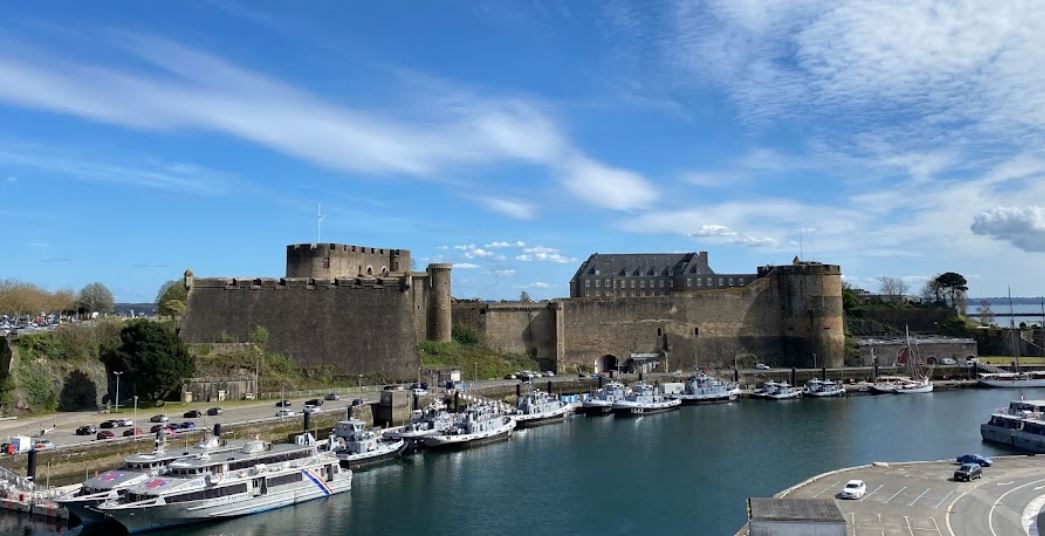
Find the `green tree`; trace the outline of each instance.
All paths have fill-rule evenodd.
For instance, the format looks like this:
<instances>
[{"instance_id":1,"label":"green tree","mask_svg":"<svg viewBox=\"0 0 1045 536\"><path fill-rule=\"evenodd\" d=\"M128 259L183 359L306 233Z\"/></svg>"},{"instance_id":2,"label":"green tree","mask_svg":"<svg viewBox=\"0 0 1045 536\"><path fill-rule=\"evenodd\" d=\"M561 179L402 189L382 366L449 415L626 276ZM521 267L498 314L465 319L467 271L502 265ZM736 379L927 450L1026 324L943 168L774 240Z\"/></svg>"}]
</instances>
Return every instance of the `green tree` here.
<instances>
[{"instance_id":1,"label":"green tree","mask_svg":"<svg viewBox=\"0 0 1045 536\"><path fill-rule=\"evenodd\" d=\"M114 304L114 299L113 295L106 286L99 282L94 282L87 285L80 291L79 301L80 309L90 313L97 312L108 312L112 311Z\"/></svg>"},{"instance_id":2,"label":"green tree","mask_svg":"<svg viewBox=\"0 0 1045 536\"><path fill-rule=\"evenodd\" d=\"M533 301L528 292L524 291L521 291L519 301L524 303L528 303Z\"/></svg>"},{"instance_id":3,"label":"green tree","mask_svg":"<svg viewBox=\"0 0 1045 536\"><path fill-rule=\"evenodd\" d=\"M159 315L168 317L175 320L185 315L186 307L184 302L177 300L165 300L158 308Z\"/></svg>"},{"instance_id":4,"label":"green tree","mask_svg":"<svg viewBox=\"0 0 1045 536\"><path fill-rule=\"evenodd\" d=\"M960 274L953 272L947 272L939 275L936 279L938 285L949 306L955 308L960 314L964 314L963 307L965 300L965 294L968 289L966 278Z\"/></svg>"},{"instance_id":5,"label":"green tree","mask_svg":"<svg viewBox=\"0 0 1045 536\"><path fill-rule=\"evenodd\" d=\"M120 345L106 356L106 365L112 370L121 370L126 372L125 377L135 393L146 400L163 400L181 385L182 381L194 373L195 363L184 343L180 341L172 328L167 325L146 320L135 320L127 323L120 333Z\"/></svg>"},{"instance_id":6,"label":"green tree","mask_svg":"<svg viewBox=\"0 0 1045 536\"><path fill-rule=\"evenodd\" d=\"M187 291L182 280L171 280L164 283L160 288L157 294L156 300L157 310L161 316L170 316L172 320L184 315L187 305ZM173 305L176 301L180 305Z\"/></svg>"}]
</instances>

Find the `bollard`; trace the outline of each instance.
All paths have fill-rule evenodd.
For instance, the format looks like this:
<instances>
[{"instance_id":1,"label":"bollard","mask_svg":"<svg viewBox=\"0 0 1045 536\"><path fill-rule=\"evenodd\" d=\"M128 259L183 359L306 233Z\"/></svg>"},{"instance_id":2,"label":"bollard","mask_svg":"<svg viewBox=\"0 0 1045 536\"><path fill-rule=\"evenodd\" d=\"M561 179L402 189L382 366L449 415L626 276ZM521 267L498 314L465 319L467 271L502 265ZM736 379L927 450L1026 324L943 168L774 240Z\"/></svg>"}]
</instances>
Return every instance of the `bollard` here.
<instances>
[{"instance_id":1,"label":"bollard","mask_svg":"<svg viewBox=\"0 0 1045 536\"><path fill-rule=\"evenodd\" d=\"M28 453L27 470L27 480L35 480L36 473L37 469L37 450L34 446L34 448L30 449Z\"/></svg>"},{"instance_id":2,"label":"bollard","mask_svg":"<svg viewBox=\"0 0 1045 536\"><path fill-rule=\"evenodd\" d=\"M222 433L222 427L221 423L215 423L213 429L213 434L216 438L220 438Z\"/></svg>"},{"instance_id":3,"label":"bollard","mask_svg":"<svg viewBox=\"0 0 1045 536\"><path fill-rule=\"evenodd\" d=\"M521 383L517 384L516 384L515 388L516 394L516 398L521 397Z\"/></svg>"},{"instance_id":4,"label":"bollard","mask_svg":"<svg viewBox=\"0 0 1045 536\"><path fill-rule=\"evenodd\" d=\"M822 378L825 382L827 379L827 370L826 366L822 368Z\"/></svg>"},{"instance_id":5,"label":"bollard","mask_svg":"<svg viewBox=\"0 0 1045 536\"><path fill-rule=\"evenodd\" d=\"M597 379L598 383L598 387L601 389L603 386L603 381L604 379L602 375L600 374L599 374Z\"/></svg>"},{"instance_id":6,"label":"bollard","mask_svg":"<svg viewBox=\"0 0 1045 536\"><path fill-rule=\"evenodd\" d=\"M350 405L346 407L346 418L350 419L353 418L354 414L354 406Z\"/></svg>"},{"instance_id":7,"label":"bollard","mask_svg":"<svg viewBox=\"0 0 1045 536\"><path fill-rule=\"evenodd\" d=\"M790 382L792 386L795 386L797 381L797 371L795 367L791 368L790 378L791 382Z\"/></svg>"},{"instance_id":8,"label":"bollard","mask_svg":"<svg viewBox=\"0 0 1045 536\"><path fill-rule=\"evenodd\" d=\"M548 380L547 385L547 391L550 395L552 392L552 381L550 380Z\"/></svg>"},{"instance_id":9,"label":"bollard","mask_svg":"<svg viewBox=\"0 0 1045 536\"><path fill-rule=\"evenodd\" d=\"M739 383L739 370L736 368L734 368L733 375L733 379L734 383Z\"/></svg>"},{"instance_id":10,"label":"bollard","mask_svg":"<svg viewBox=\"0 0 1045 536\"><path fill-rule=\"evenodd\" d=\"M459 402L460 394L459 392L455 392L454 396L453 401L454 412L458 414L460 406Z\"/></svg>"},{"instance_id":11,"label":"bollard","mask_svg":"<svg viewBox=\"0 0 1045 536\"><path fill-rule=\"evenodd\" d=\"M305 433L309 432L310 428L311 413L309 412L303 412L304 418L304 424L303 428Z\"/></svg>"}]
</instances>

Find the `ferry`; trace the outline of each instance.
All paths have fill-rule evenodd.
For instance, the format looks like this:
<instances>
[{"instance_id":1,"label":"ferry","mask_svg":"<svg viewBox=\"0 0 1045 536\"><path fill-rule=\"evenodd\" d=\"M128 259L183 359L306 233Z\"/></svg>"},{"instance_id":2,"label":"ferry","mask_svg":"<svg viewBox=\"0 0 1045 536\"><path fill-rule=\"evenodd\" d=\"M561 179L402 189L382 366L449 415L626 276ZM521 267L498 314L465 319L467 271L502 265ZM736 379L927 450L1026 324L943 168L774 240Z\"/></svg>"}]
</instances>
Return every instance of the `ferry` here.
<instances>
[{"instance_id":1,"label":"ferry","mask_svg":"<svg viewBox=\"0 0 1045 536\"><path fill-rule=\"evenodd\" d=\"M1022 400L1010 402L1009 407L994 412L987 423L981 425L980 429L982 440L1003 444L1021 450L1036 453L1045 453L1045 400L1035 400L1027 401Z\"/></svg>"},{"instance_id":2,"label":"ferry","mask_svg":"<svg viewBox=\"0 0 1045 536\"><path fill-rule=\"evenodd\" d=\"M400 429L386 432L385 437L393 439L402 439L410 443L419 443L427 436L445 432L454 426L454 415L448 411L446 405L440 402L435 402L422 409L412 411L410 421Z\"/></svg>"},{"instance_id":3,"label":"ferry","mask_svg":"<svg viewBox=\"0 0 1045 536\"><path fill-rule=\"evenodd\" d=\"M680 400L685 405L723 403L736 400L742 391L737 384L725 382L719 378L701 373L687 379L685 383L684 392L673 396Z\"/></svg>"},{"instance_id":4,"label":"ferry","mask_svg":"<svg viewBox=\"0 0 1045 536\"><path fill-rule=\"evenodd\" d=\"M215 453L242 448L244 441L222 442L218 437L204 437L198 444L180 452L167 452L165 443L161 438L153 452L136 454L127 457L119 468L106 471L84 481L79 489L55 499L56 503L65 508L81 520L85 525L104 520L105 516L93 508L104 502L117 499L129 489L157 475L164 474L170 464L179 459L204 453Z\"/></svg>"},{"instance_id":5,"label":"ferry","mask_svg":"<svg viewBox=\"0 0 1045 536\"><path fill-rule=\"evenodd\" d=\"M624 384L616 381L611 381L600 388L589 398L582 403L581 410L585 415L606 415L612 413L614 403L625 398L630 393Z\"/></svg>"},{"instance_id":6,"label":"ferry","mask_svg":"<svg viewBox=\"0 0 1045 536\"><path fill-rule=\"evenodd\" d=\"M802 396L802 390L796 388L785 382L779 383L772 381L767 381L761 389L751 394L752 398L758 398L774 400L795 399Z\"/></svg>"},{"instance_id":7,"label":"ferry","mask_svg":"<svg viewBox=\"0 0 1045 536\"><path fill-rule=\"evenodd\" d=\"M179 460L170 464L168 473L147 480L129 489L120 498L99 504L97 510L122 525L131 533L135 533L189 524L244 516L345 492L351 490L352 472L342 468L335 454L328 450L319 450L311 435L299 436L298 443L276 445L258 440L248 441L240 450Z\"/></svg>"},{"instance_id":8,"label":"ferry","mask_svg":"<svg viewBox=\"0 0 1045 536\"><path fill-rule=\"evenodd\" d=\"M533 390L525 396L519 397L516 406L517 413L513 415L518 428L532 427L564 421L565 417L570 413L571 409L558 398L539 390Z\"/></svg>"},{"instance_id":9,"label":"ferry","mask_svg":"<svg viewBox=\"0 0 1045 536\"><path fill-rule=\"evenodd\" d=\"M335 452L343 468L357 470L395 460L404 452L406 445L406 439L383 439L378 437L376 433L366 430L364 422L355 418L351 418L337 422L333 432L332 440L335 445Z\"/></svg>"},{"instance_id":10,"label":"ferry","mask_svg":"<svg viewBox=\"0 0 1045 536\"><path fill-rule=\"evenodd\" d=\"M639 382L632 387L632 393L613 403L612 408L615 415L624 416L641 415L668 411L678 408L682 401L677 398L669 398L664 396L657 387L644 382Z\"/></svg>"},{"instance_id":11,"label":"ferry","mask_svg":"<svg viewBox=\"0 0 1045 536\"><path fill-rule=\"evenodd\" d=\"M843 384L830 380L814 378L806 383L801 395L817 398L845 396L846 390Z\"/></svg>"},{"instance_id":12,"label":"ferry","mask_svg":"<svg viewBox=\"0 0 1045 536\"><path fill-rule=\"evenodd\" d=\"M508 439L517 426L515 418L499 413L492 406L485 404L478 404L470 407L464 412L459 414L453 426L444 431L424 436L424 445L429 448L464 448Z\"/></svg>"}]
</instances>

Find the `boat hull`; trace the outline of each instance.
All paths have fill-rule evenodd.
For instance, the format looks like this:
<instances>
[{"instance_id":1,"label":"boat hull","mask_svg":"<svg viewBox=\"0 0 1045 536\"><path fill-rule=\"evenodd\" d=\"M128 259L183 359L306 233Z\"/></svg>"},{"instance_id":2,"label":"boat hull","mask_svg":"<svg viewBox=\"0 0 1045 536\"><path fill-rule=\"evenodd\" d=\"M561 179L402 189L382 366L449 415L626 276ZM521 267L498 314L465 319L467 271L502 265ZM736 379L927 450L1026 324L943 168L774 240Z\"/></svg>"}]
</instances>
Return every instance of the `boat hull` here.
<instances>
[{"instance_id":1,"label":"boat hull","mask_svg":"<svg viewBox=\"0 0 1045 536\"><path fill-rule=\"evenodd\" d=\"M754 398L766 400L791 400L800 398L802 395L802 391L795 391L795 392L779 394L775 394L755 393L751 395L753 399Z\"/></svg>"},{"instance_id":2,"label":"boat hull","mask_svg":"<svg viewBox=\"0 0 1045 536\"><path fill-rule=\"evenodd\" d=\"M681 406L681 400L674 400L661 403L647 404L615 404L613 407L613 412L615 416L622 417L637 416L661 413L674 410Z\"/></svg>"},{"instance_id":3,"label":"boat hull","mask_svg":"<svg viewBox=\"0 0 1045 536\"><path fill-rule=\"evenodd\" d=\"M739 394L733 393L717 395L676 395L683 405L703 405L728 403L737 400Z\"/></svg>"},{"instance_id":4,"label":"boat hull","mask_svg":"<svg viewBox=\"0 0 1045 536\"><path fill-rule=\"evenodd\" d=\"M611 403L603 404L591 404L586 402L580 407L580 412L585 415L594 416L602 416L611 415L613 412L613 407Z\"/></svg>"},{"instance_id":5,"label":"boat hull","mask_svg":"<svg viewBox=\"0 0 1045 536\"><path fill-rule=\"evenodd\" d=\"M394 461L403 455L407 448L408 442L400 439L398 445L394 448L376 452L368 456L338 456L340 466L355 471L363 470L369 468Z\"/></svg>"},{"instance_id":6,"label":"boat hull","mask_svg":"<svg viewBox=\"0 0 1045 536\"><path fill-rule=\"evenodd\" d=\"M516 427L516 423L513 419L506 425L495 430L474 434L446 435L435 435L429 436L424 439L424 446L430 449L453 450L461 450L474 447L507 440Z\"/></svg>"},{"instance_id":7,"label":"boat hull","mask_svg":"<svg viewBox=\"0 0 1045 536\"><path fill-rule=\"evenodd\" d=\"M803 391L802 396L807 397L817 398L840 397L846 395L846 390L844 388L840 389L827 391Z\"/></svg>"},{"instance_id":8,"label":"boat hull","mask_svg":"<svg viewBox=\"0 0 1045 536\"><path fill-rule=\"evenodd\" d=\"M994 388L1038 388L1045 387L1045 379L1027 379L1005 380L984 379L982 378L978 380L978 384L985 387Z\"/></svg>"},{"instance_id":9,"label":"boat hull","mask_svg":"<svg viewBox=\"0 0 1045 536\"><path fill-rule=\"evenodd\" d=\"M898 394L914 394L931 393L934 389L932 384L925 386L920 386L908 388L902 388L895 391Z\"/></svg>"},{"instance_id":10,"label":"boat hull","mask_svg":"<svg viewBox=\"0 0 1045 536\"><path fill-rule=\"evenodd\" d=\"M103 521L108 518L104 515L93 508L97 506L107 499L88 499L78 500L74 499L68 500L59 499L55 502L75 516L85 525L91 524Z\"/></svg>"},{"instance_id":11,"label":"boat hull","mask_svg":"<svg viewBox=\"0 0 1045 536\"><path fill-rule=\"evenodd\" d=\"M985 441L996 443L1008 446L1022 451L1034 453L1045 453L1045 437L1038 435L1028 434L1019 430L989 425L991 424L981 424L981 438Z\"/></svg>"},{"instance_id":12,"label":"boat hull","mask_svg":"<svg viewBox=\"0 0 1045 536\"><path fill-rule=\"evenodd\" d=\"M517 428L522 429L564 422L568 412L566 408L562 408L562 410L548 415L524 418L528 416L515 416Z\"/></svg>"}]
</instances>

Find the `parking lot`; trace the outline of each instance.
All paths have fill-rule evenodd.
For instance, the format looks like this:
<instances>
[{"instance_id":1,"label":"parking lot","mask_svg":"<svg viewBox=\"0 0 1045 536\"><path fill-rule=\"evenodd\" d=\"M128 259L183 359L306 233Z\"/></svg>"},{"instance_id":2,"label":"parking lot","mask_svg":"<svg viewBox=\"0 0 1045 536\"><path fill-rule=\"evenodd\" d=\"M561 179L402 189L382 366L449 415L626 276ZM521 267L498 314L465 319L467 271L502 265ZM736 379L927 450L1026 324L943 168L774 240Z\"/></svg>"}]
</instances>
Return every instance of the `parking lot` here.
<instances>
[{"instance_id":1,"label":"parking lot","mask_svg":"<svg viewBox=\"0 0 1045 536\"><path fill-rule=\"evenodd\" d=\"M951 477L957 465L954 461L891 464L880 467L867 467L845 470L807 482L787 493L788 498L839 498L842 487L850 480L864 480L867 492L860 500L838 500L839 504L849 524L848 533L853 536L1000 536L1036 534L1037 519L1045 500L1045 460L1026 456L995 458L995 465L984 469L983 478L972 482L954 482Z\"/></svg>"}]
</instances>

